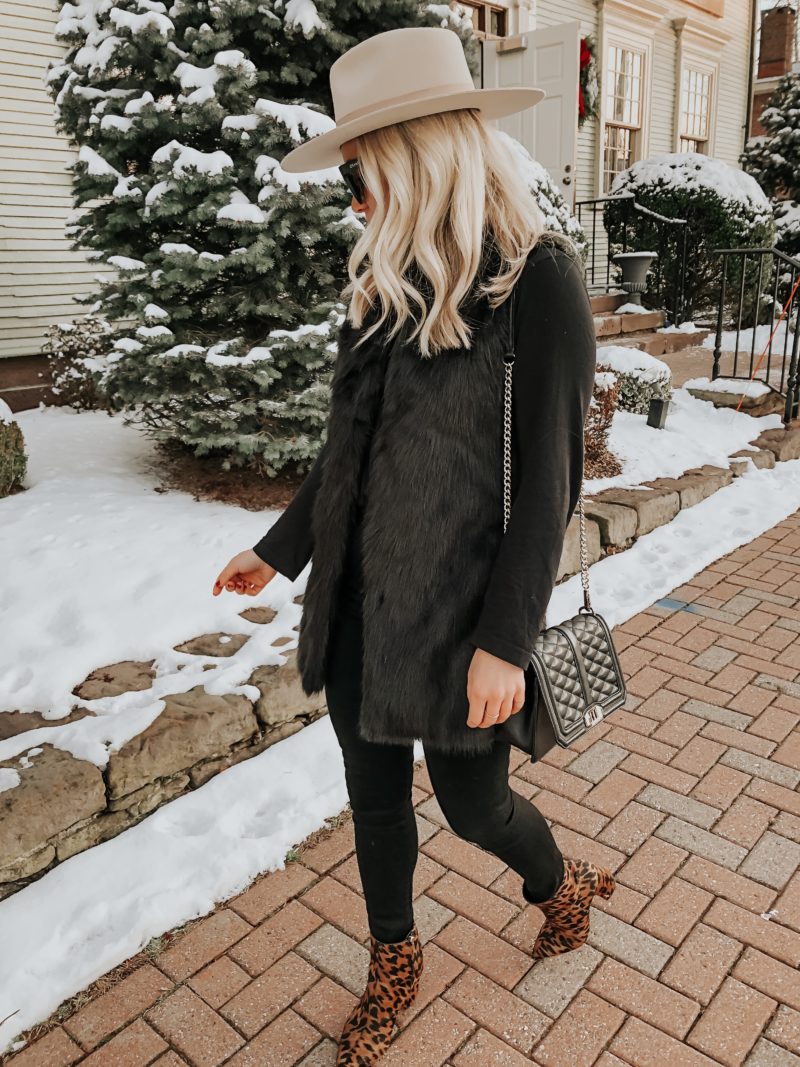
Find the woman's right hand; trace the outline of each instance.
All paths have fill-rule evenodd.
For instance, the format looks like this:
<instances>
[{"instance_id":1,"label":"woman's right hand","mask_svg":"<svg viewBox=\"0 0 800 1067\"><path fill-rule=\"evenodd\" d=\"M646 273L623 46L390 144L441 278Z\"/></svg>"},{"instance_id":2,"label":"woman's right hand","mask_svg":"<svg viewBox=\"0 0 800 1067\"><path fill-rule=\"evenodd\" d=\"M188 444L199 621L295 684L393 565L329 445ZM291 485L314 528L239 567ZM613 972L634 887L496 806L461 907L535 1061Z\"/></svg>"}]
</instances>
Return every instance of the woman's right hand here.
<instances>
[{"instance_id":1,"label":"woman's right hand","mask_svg":"<svg viewBox=\"0 0 800 1067\"><path fill-rule=\"evenodd\" d=\"M247 549L234 556L218 576L213 587L213 595L217 596L223 589L240 594L255 596L279 573L271 566L263 561L252 549Z\"/></svg>"}]
</instances>

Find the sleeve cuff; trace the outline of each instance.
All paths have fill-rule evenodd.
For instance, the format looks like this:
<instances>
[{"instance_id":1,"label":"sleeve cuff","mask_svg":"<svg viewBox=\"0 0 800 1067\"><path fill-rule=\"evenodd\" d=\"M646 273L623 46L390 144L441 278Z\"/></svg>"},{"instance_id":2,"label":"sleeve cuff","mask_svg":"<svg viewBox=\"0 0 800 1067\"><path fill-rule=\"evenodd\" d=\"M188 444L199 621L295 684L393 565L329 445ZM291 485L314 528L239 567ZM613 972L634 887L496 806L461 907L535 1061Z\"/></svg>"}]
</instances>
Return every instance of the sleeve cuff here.
<instances>
[{"instance_id":1,"label":"sleeve cuff","mask_svg":"<svg viewBox=\"0 0 800 1067\"><path fill-rule=\"evenodd\" d=\"M269 547L259 542L256 545L252 546L252 550L259 558L291 581L295 580L303 568L296 570L296 564L291 563L288 559L282 560L279 551L277 554L274 546Z\"/></svg>"},{"instance_id":2,"label":"sleeve cuff","mask_svg":"<svg viewBox=\"0 0 800 1067\"><path fill-rule=\"evenodd\" d=\"M524 670L528 667L531 661L531 651L497 637L476 631L469 639L477 647Z\"/></svg>"}]
</instances>

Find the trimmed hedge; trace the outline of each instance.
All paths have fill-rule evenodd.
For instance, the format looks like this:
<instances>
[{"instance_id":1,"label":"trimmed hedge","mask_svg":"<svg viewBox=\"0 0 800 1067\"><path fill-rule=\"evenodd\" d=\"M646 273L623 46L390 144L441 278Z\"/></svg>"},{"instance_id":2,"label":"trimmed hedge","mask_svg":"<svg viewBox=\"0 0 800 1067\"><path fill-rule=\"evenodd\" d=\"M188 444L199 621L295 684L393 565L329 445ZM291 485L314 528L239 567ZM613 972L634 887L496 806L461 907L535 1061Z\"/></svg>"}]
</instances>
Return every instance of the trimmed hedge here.
<instances>
[{"instance_id":1,"label":"trimmed hedge","mask_svg":"<svg viewBox=\"0 0 800 1067\"><path fill-rule=\"evenodd\" d=\"M617 405L620 409L639 414L647 414L651 399L669 400L671 396L671 373L667 364L643 351L629 347L613 345L597 348L597 367L600 372L612 371L618 380L619 393Z\"/></svg>"},{"instance_id":2,"label":"trimmed hedge","mask_svg":"<svg viewBox=\"0 0 800 1067\"><path fill-rule=\"evenodd\" d=\"M686 219L688 224L688 251L686 259L684 319L689 320L695 315L710 316L717 307L720 278L720 258L714 251L719 248L772 247L775 234L772 205L754 178L735 167L698 153L666 153L640 161L618 174L611 187L610 194L633 193L638 204L667 217ZM613 251L622 251L621 243L617 243L623 222L627 217L628 251L658 251L660 264L650 268L662 270L662 293L671 294L676 291L682 259L681 227L662 225L640 213L634 213L624 200L619 203L608 202L604 206L604 223L614 242ZM746 271L745 292L749 304L744 310L752 315L759 271L758 262L751 261ZM738 300L742 269L734 259L729 264L727 294L731 302ZM762 292L768 289L768 281L762 277Z\"/></svg>"}]
</instances>

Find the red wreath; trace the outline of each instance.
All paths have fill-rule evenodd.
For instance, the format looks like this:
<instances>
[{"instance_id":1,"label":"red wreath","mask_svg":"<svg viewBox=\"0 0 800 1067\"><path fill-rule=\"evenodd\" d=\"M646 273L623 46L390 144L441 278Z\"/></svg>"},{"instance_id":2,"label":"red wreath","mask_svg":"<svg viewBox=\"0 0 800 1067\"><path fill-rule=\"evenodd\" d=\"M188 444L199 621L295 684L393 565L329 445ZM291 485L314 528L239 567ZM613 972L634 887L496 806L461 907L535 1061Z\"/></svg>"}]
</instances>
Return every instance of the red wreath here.
<instances>
[{"instance_id":1,"label":"red wreath","mask_svg":"<svg viewBox=\"0 0 800 1067\"><path fill-rule=\"evenodd\" d=\"M586 38L582 38L580 44L580 71L581 75L588 66L592 57ZM585 107L583 89L583 85L579 84L579 116L583 118L585 111Z\"/></svg>"},{"instance_id":2,"label":"red wreath","mask_svg":"<svg viewBox=\"0 0 800 1067\"><path fill-rule=\"evenodd\" d=\"M599 90L595 60L596 56L596 49L594 39L592 36L581 38L580 45L579 74L579 98L578 102L579 116L579 125L590 119L596 118L598 114L598 106Z\"/></svg>"}]
</instances>

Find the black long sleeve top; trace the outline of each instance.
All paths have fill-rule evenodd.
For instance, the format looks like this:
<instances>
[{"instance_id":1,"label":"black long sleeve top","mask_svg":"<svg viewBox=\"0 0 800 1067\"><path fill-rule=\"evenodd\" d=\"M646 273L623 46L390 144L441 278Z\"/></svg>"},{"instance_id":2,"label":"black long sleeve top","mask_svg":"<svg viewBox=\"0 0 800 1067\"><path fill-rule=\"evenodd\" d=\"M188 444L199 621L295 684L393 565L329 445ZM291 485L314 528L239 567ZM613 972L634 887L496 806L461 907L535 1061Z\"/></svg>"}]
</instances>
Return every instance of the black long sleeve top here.
<instances>
[{"instance_id":1,"label":"black long sleeve top","mask_svg":"<svg viewBox=\"0 0 800 1067\"><path fill-rule=\"evenodd\" d=\"M583 469L583 428L592 392L596 358L596 341L591 308L581 266L560 249L545 246L533 252L517 283L514 312L515 358L512 397L512 505L508 524L492 569L479 619L470 639L477 646L519 667L527 667L533 642L544 625L546 608L556 579L567 525L577 505ZM325 457L324 446L288 507L253 548L257 555L291 580L308 564L313 552L311 512ZM347 570L354 581L358 581L357 517L349 544Z\"/></svg>"}]
</instances>

